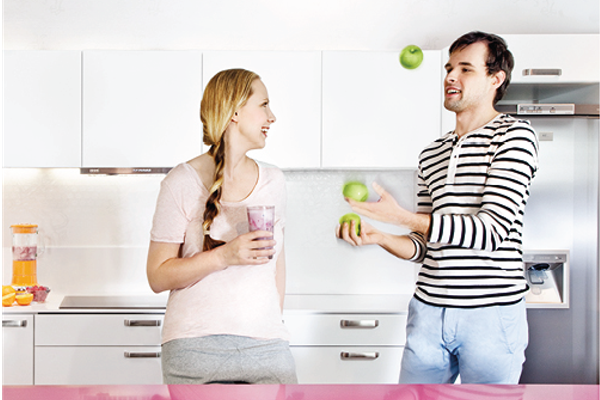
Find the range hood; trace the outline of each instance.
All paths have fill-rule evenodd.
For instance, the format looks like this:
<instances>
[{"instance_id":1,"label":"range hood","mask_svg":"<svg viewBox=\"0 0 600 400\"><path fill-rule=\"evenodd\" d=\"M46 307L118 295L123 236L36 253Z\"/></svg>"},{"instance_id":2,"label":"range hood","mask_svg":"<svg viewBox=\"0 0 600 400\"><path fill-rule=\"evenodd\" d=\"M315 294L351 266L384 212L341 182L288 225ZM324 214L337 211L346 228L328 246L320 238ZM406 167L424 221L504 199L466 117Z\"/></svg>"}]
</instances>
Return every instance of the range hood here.
<instances>
[{"instance_id":1,"label":"range hood","mask_svg":"<svg viewBox=\"0 0 600 400\"><path fill-rule=\"evenodd\" d=\"M129 168L121 167L111 168L105 167L97 168L93 167L91 168L80 168L80 174L93 175L121 175L144 174L167 174L173 167L151 167L145 168L141 167Z\"/></svg>"},{"instance_id":2,"label":"range hood","mask_svg":"<svg viewBox=\"0 0 600 400\"><path fill-rule=\"evenodd\" d=\"M600 117L600 106L597 104L585 104L563 103L518 103L516 104L499 104L495 107L498 112L500 112L511 115L522 116L558 116L596 117L596 118Z\"/></svg>"},{"instance_id":3,"label":"range hood","mask_svg":"<svg viewBox=\"0 0 600 400\"><path fill-rule=\"evenodd\" d=\"M539 116L551 116L562 117L566 116L599 118L600 114L599 99L600 85L596 83L541 83L529 84L518 83L509 85L505 96L496 106L497 111L513 115L530 117Z\"/></svg>"}]
</instances>

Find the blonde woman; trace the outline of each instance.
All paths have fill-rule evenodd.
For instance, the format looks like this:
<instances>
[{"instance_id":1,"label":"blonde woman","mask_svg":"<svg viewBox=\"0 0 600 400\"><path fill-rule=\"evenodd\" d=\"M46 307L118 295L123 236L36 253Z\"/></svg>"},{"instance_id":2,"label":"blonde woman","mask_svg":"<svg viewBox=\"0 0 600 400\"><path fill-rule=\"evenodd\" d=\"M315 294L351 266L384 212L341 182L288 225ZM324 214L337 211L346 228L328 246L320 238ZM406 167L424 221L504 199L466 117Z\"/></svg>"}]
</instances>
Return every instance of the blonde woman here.
<instances>
[{"instance_id":1,"label":"blonde woman","mask_svg":"<svg viewBox=\"0 0 600 400\"><path fill-rule=\"evenodd\" d=\"M278 168L255 161L246 155L249 150L263 148L271 125L276 119L270 108L266 87L256 73L240 69L219 71L205 87L200 113L203 129L203 142L210 147L208 152L175 167L163 180L153 221L147 266L149 284L154 292L170 291L164 322L161 354L164 384L225 383L288 384L297 382L293 357L289 349L289 334L282 322L282 311L285 288L285 261L283 243L285 216L285 183L283 174ZM264 231L248 232L246 207L253 205L275 205L276 217L274 234ZM255 239L272 235L270 240Z\"/></svg>"}]
</instances>

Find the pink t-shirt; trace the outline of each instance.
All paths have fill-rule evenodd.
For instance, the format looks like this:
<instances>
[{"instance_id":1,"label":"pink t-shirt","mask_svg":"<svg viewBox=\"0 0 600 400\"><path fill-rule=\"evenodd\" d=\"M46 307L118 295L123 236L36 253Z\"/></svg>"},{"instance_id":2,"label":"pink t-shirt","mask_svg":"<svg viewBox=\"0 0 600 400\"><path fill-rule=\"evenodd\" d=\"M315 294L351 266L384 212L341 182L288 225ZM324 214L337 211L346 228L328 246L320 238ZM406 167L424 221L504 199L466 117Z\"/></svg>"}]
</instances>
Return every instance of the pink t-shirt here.
<instances>
[{"instance_id":1,"label":"pink t-shirt","mask_svg":"<svg viewBox=\"0 0 600 400\"><path fill-rule=\"evenodd\" d=\"M248 232L246 207L252 205L275 205L275 217L274 238L277 243L275 256L266 264L255 266L245 265L229 267L221 271L213 273L188 287L171 291L167 305L162 336L162 344L174 339L223 334L236 335L262 339L280 339L289 340L289 334L282 322L279 294L276 285L276 261L282 250L286 200L285 177L279 168L258 162L259 170L258 182L249 196L240 202L221 202L222 209L211 225L211 238L227 241ZM181 257L190 257L202 250L203 239L202 232L203 215L208 193L195 169L185 162L172 169L162 182L151 232L151 240L156 242L181 243Z\"/></svg>"}]
</instances>

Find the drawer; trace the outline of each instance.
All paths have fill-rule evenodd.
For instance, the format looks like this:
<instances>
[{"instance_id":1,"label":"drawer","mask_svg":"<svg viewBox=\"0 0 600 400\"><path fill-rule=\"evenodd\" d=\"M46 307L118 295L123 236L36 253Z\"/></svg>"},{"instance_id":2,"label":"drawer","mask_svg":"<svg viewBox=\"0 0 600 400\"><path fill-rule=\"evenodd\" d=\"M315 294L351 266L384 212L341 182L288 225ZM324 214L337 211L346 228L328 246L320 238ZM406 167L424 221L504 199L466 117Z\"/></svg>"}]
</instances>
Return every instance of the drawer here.
<instances>
[{"instance_id":1,"label":"drawer","mask_svg":"<svg viewBox=\"0 0 600 400\"><path fill-rule=\"evenodd\" d=\"M163 314L78 314L74 315L36 315L35 346L46 345L51 346L62 345L159 345L161 341L161 333Z\"/></svg>"},{"instance_id":2,"label":"drawer","mask_svg":"<svg viewBox=\"0 0 600 400\"><path fill-rule=\"evenodd\" d=\"M4 314L2 318L3 325L2 332L2 356L3 366L2 371L3 385L32 385L34 373L34 316L30 314Z\"/></svg>"},{"instance_id":3,"label":"drawer","mask_svg":"<svg viewBox=\"0 0 600 400\"><path fill-rule=\"evenodd\" d=\"M406 315L399 314L298 314L296 315L284 315L284 322L291 335L290 345L357 345L361 346L368 345L385 346L404 345L406 338Z\"/></svg>"},{"instance_id":4,"label":"drawer","mask_svg":"<svg viewBox=\"0 0 600 400\"><path fill-rule=\"evenodd\" d=\"M330 346L317 347L305 346L290 346L295 361L299 384L397 384L399 380L400 369L403 347L383 347L371 346L367 347L343 346L338 347Z\"/></svg>"},{"instance_id":5,"label":"drawer","mask_svg":"<svg viewBox=\"0 0 600 400\"><path fill-rule=\"evenodd\" d=\"M160 346L135 347L117 346L101 347L97 346L83 347L36 347L35 358L35 385L102 385L125 384L162 384L162 376L160 354Z\"/></svg>"}]
</instances>

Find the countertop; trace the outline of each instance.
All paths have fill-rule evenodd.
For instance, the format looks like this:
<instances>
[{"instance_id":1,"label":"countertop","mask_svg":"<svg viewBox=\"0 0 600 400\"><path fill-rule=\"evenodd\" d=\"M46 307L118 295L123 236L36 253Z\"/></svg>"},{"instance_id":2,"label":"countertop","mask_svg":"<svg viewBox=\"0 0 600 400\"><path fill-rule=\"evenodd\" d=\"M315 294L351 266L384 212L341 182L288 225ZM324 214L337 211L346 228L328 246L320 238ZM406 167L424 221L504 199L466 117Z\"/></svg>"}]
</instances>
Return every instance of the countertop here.
<instances>
[{"instance_id":1,"label":"countertop","mask_svg":"<svg viewBox=\"0 0 600 400\"><path fill-rule=\"evenodd\" d=\"M501 399L508 400L599 400L599 387L594 385L162 385L116 386L4 386L2 395L4 400L80 400L117 399L140 400L186 400L190 399L221 400L259 399L264 400L329 400L333 399L356 400L414 400L418 399L461 400Z\"/></svg>"},{"instance_id":2,"label":"countertop","mask_svg":"<svg viewBox=\"0 0 600 400\"><path fill-rule=\"evenodd\" d=\"M408 303L413 295L401 295L301 295L286 295L284 306L284 314L313 313L338 314L406 314L408 309ZM153 309L86 309L59 309L64 296L50 292L45 303L33 303L28 306L15 305L1 308L3 315L17 314L70 313L164 313L165 307ZM162 294L156 296L163 298L165 305L167 297ZM136 294L130 297L135 298Z\"/></svg>"}]
</instances>

